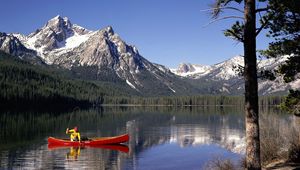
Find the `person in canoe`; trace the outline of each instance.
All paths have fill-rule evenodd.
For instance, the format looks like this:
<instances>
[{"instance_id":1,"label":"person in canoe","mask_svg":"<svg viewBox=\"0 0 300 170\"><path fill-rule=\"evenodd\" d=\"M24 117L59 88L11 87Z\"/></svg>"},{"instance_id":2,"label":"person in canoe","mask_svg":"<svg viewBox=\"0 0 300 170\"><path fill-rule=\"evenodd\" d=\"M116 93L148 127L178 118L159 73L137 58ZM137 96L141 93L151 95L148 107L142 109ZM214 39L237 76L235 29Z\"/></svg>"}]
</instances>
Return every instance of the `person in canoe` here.
<instances>
[{"instance_id":1,"label":"person in canoe","mask_svg":"<svg viewBox=\"0 0 300 170\"><path fill-rule=\"evenodd\" d=\"M72 129L67 128L66 133L66 134L70 134L70 140L73 141L77 141L81 142L81 139L80 134L77 127L76 126Z\"/></svg>"}]
</instances>

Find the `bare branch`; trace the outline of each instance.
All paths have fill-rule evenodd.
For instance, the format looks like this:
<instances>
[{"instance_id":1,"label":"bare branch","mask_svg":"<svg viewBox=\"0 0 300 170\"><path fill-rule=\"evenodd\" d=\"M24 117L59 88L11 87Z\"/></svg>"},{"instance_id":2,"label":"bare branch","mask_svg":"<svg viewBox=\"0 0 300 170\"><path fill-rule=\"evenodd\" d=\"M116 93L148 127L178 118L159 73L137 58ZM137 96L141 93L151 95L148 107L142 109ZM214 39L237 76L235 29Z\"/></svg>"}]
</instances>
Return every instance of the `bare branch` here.
<instances>
[{"instance_id":1,"label":"bare branch","mask_svg":"<svg viewBox=\"0 0 300 170\"><path fill-rule=\"evenodd\" d=\"M261 27L257 29L255 36L258 36L259 34L266 25L268 21L266 21L260 26Z\"/></svg>"},{"instance_id":2,"label":"bare branch","mask_svg":"<svg viewBox=\"0 0 300 170\"><path fill-rule=\"evenodd\" d=\"M260 17L260 19L262 19L261 12L258 13Z\"/></svg>"},{"instance_id":3,"label":"bare branch","mask_svg":"<svg viewBox=\"0 0 300 170\"><path fill-rule=\"evenodd\" d=\"M204 27L205 27L213 23L217 22L221 20L228 19L240 19L244 20L244 17L238 16L226 16L224 17L218 18L209 22L209 23L203 26Z\"/></svg>"},{"instance_id":4,"label":"bare branch","mask_svg":"<svg viewBox=\"0 0 300 170\"><path fill-rule=\"evenodd\" d=\"M256 36L259 35L259 34L262 30L268 23L269 21L273 16L274 15L269 15L269 17L264 21L260 27L261 28L258 28L256 32Z\"/></svg>"},{"instance_id":5,"label":"bare branch","mask_svg":"<svg viewBox=\"0 0 300 170\"><path fill-rule=\"evenodd\" d=\"M255 10L256 14L258 12L263 12L269 10L269 8L267 7L265 8L259 8Z\"/></svg>"},{"instance_id":6,"label":"bare branch","mask_svg":"<svg viewBox=\"0 0 300 170\"><path fill-rule=\"evenodd\" d=\"M234 10L239 12L244 13L244 11L234 7L218 7L216 8L212 8L201 10L200 9L201 12L212 11L218 9L229 9Z\"/></svg>"}]
</instances>

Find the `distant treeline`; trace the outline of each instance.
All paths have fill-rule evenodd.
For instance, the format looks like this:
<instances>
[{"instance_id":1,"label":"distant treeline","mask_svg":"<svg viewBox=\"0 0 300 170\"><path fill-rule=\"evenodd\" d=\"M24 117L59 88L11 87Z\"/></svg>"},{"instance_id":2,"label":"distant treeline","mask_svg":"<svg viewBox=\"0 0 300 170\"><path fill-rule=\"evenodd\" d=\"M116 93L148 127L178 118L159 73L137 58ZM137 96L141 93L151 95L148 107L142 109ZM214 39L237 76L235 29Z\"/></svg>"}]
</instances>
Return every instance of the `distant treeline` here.
<instances>
[{"instance_id":1,"label":"distant treeline","mask_svg":"<svg viewBox=\"0 0 300 170\"><path fill-rule=\"evenodd\" d=\"M204 95L198 95L196 96L181 96L159 97L105 97L103 100L103 104L124 105L151 105L174 106L194 106L196 105L201 106L205 105L218 106L227 106L231 105L236 106L244 106L245 102L244 101L244 96L238 96ZM259 97L259 105L265 106L278 105L283 102L284 98L283 96L263 96Z\"/></svg>"}]
</instances>

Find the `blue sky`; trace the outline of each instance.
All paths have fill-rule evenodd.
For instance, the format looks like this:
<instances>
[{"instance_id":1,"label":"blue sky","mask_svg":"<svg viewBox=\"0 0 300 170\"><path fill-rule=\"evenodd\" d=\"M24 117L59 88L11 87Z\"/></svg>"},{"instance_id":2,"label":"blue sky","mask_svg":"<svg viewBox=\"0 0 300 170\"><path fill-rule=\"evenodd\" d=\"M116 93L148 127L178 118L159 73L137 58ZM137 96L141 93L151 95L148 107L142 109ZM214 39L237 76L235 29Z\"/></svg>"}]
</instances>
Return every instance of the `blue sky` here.
<instances>
[{"instance_id":1,"label":"blue sky","mask_svg":"<svg viewBox=\"0 0 300 170\"><path fill-rule=\"evenodd\" d=\"M168 66L173 68L178 66L179 63L185 62L197 64L215 64L239 54L243 54L242 43L238 44L234 41L224 36L222 31L229 27L236 20L232 19L220 21L206 26L211 20L209 13L200 10L208 9L213 0L87 0L83 1L75 0L1 0L1 19L0 32L16 32L28 34L43 26L49 19L59 15L67 17L74 23L91 30L97 30L109 25L113 27L114 31L120 35L128 44L135 45L139 50L140 54L150 61ZM257 48L262 49L266 47L268 41L264 35L259 35L257 42ZM234 13L226 13L226 15L231 15Z\"/></svg>"}]
</instances>

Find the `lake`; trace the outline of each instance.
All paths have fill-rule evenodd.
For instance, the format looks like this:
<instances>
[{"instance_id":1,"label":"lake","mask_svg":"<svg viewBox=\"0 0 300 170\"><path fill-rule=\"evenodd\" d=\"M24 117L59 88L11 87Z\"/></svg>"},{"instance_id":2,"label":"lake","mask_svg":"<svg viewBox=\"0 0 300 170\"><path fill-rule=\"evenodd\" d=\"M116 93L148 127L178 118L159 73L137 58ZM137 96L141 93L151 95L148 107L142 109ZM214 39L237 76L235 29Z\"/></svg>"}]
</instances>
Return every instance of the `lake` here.
<instances>
[{"instance_id":1,"label":"lake","mask_svg":"<svg viewBox=\"0 0 300 170\"><path fill-rule=\"evenodd\" d=\"M218 159L229 159L236 164L240 164L245 152L245 130L243 109L233 107L156 107L103 107L94 109L84 110L75 109L71 112L64 113L4 112L0 113L0 169L103 169L153 169L157 170L162 169L204 169L212 161ZM113 146L93 148L77 148L73 147L59 148L48 148L47 139L50 136L65 138L70 137L65 134L66 127L73 127L78 126L82 136L95 137L115 136L126 133L130 134L130 141L120 146ZM294 119L292 115L282 113L275 108L266 108L261 110L261 116L264 122L280 122L280 126L287 126L292 124Z\"/></svg>"}]
</instances>

